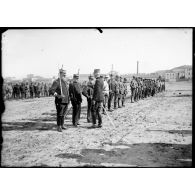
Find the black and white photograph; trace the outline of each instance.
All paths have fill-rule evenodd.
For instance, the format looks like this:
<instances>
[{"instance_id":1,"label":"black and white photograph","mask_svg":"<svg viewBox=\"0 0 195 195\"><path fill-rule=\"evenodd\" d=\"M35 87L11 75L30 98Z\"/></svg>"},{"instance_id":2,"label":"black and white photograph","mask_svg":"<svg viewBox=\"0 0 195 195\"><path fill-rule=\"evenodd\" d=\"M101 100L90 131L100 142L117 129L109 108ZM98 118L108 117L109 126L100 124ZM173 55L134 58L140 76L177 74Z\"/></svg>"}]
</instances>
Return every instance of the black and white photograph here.
<instances>
[{"instance_id":1,"label":"black and white photograph","mask_svg":"<svg viewBox=\"0 0 195 195\"><path fill-rule=\"evenodd\" d=\"M193 28L25 28L9 28L1 34L2 95L3 101L3 112L1 116L2 133L1 167L120 167L192 167L192 107L193 37Z\"/></svg>"}]
</instances>

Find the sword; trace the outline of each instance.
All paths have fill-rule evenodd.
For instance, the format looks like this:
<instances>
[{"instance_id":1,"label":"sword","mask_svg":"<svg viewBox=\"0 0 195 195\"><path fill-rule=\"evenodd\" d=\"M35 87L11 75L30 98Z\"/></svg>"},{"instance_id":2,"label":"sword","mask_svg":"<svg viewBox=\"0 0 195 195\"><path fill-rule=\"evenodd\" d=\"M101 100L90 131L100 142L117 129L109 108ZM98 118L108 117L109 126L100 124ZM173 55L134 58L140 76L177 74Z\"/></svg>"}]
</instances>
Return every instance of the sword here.
<instances>
[{"instance_id":1,"label":"sword","mask_svg":"<svg viewBox=\"0 0 195 195\"><path fill-rule=\"evenodd\" d=\"M115 130L116 128L113 122L110 117L106 111L106 110L102 105L102 107L104 110L107 116L111 123L114 128Z\"/></svg>"},{"instance_id":2,"label":"sword","mask_svg":"<svg viewBox=\"0 0 195 195\"><path fill-rule=\"evenodd\" d=\"M72 105L66 113L64 117L65 120L66 117L69 113L72 108Z\"/></svg>"}]
</instances>

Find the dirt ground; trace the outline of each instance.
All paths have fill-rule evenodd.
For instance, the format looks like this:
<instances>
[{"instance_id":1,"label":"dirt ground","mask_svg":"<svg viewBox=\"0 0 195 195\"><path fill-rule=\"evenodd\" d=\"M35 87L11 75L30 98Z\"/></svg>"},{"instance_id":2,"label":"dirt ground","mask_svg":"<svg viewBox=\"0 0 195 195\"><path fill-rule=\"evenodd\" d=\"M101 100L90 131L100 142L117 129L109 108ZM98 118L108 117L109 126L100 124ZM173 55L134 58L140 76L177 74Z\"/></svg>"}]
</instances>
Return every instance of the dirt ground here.
<instances>
[{"instance_id":1,"label":"dirt ground","mask_svg":"<svg viewBox=\"0 0 195 195\"><path fill-rule=\"evenodd\" d=\"M190 167L192 164L192 82L174 82L172 83L166 83L166 91L155 96L140 101L136 103L131 103L129 98L126 99L126 106L109 113L114 122L116 129L113 128L107 117L103 114L103 128L90 129L91 124L87 123L86 116L86 100L82 105L81 124L77 129L71 125L71 111L65 120L65 122L69 128L61 133L56 131L56 114L53 96L49 97L24 100L14 100L5 102L6 109L2 117L3 127L2 133L3 137L3 147L1 153L1 166L12 167L73 167L156 167Z\"/></svg>"}]
</instances>

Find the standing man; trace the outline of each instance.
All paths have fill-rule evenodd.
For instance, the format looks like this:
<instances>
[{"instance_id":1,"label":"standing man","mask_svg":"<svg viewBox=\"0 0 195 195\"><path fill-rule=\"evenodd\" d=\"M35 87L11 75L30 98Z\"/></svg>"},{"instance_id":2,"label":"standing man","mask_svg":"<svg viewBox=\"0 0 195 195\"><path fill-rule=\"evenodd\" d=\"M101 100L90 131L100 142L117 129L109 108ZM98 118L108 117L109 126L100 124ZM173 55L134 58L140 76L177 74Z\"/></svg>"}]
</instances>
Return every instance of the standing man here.
<instances>
[{"instance_id":1,"label":"standing man","mask_svg":"<svg viewBox=\"0 0 195 195\"><path fill-rule=\"evenodd\" d=\"M104 99L103 104L104 110L103 108L103 114L105 114L105 110L104 109L107 109L108 103L109 91L109 87L108 80L109 76L107 74L104 78L104 84L103 91Z\"/></svg>"},{"instance_id":2,"label":"standing man","mask_svg":"<svg viewBox=\"0 0 195 195\"><path fill-rule=\"evenodd\" d=\"M57 113L57 131L62 132L62 129L66 129L66 127L64 125L64 117L66 112L68 108L69 100L69 96L68 85L65 79L66 75L66 71L62 69L60 69L59 74L59 78L53 82L53 83L50 89L50 93L55 96L55 102Z\"/></svg>"},{"instance_id":3,"label":"standing man","mask_svg":"<svg viewBox=\"0 0 195 195\"><path fill-rule=\"evenodd\" d=\"M113 111L111 107L114 95L115 87L115 82L113 78L113 74L111 72L110 76L110 80L108 81L109 87L109 91L108 106L108 111L112 112Z\"/></svg>"},{"instance_id":4,"label":"standing man","mask_svg":"<svg viewBox=\"0 0 195 195\"><path fill-rule=\"evenodd\" d=\"M30 90L30 98L33 98L34 94L34 87L32 81L29 88Z\"/></svg>"},{"instance_id":5,"label":"standing man","mask_svg":"<svg viewBox=\"0 0 195 195\"><path fill-rule=\"evenodd\" d=\"M93 103L92 110L92 117L93 123L92 128L95 128L96 126L96 117L98 117L98 127L101 128L102 126L102 119L101 112L102 104L104 99L103 94L103 90L104 84L103 79L100 78L100 69L95 69L94 72L94 76L96 79L94 87L94 91L92 101L93 99L92 105Z\"/></svg>"},{"instance_id":6,"label":"standing man","mask_svg":"<svg viewBox=\"0 0 195 195\"><path fill-rule=\"evenodd\" d=\"M131 92L131 102L132 104L135 100L135 97L136 85L135 77L133 75L133 79L132 79L130 84Z\"/></svg>"},{"instance_id":7,"label":"standing man","mask_svg":"<svg viewBox=\"0 0 195 195\"><path fill-rule=\"evenodd\" d=\"M123 89L124 89L122 97L122 106L125 107L125 100L127 93L127 86L126 82L127 84L127 80L128 79L124 78L123 83Z\"/></svg>"},{"instance_id":8,"label":"standing man","mask_svg":"<svg viewBox=\"0 0 195 195\"><path fill-rule=\"evenodd\" d=\"M26 82L25 89L25 98L29 98L30 94L29 96L29 86L28 82Z\"/></svg>"},{"instance_id":9,"label":"standing man","mask_svg":"<svg viewBox=\"0 0 195 195\"><path fill-rule=\"evenodd\" d=\"M89 77L89 80L86 86L84 86L82 93L87 99L87 121L88 123L92 122L92 100L94 88L94 78L91 74Z\"/></svg>"},{"instance_id":10,"label":"standing man","mask_svg":"<svg viewBox=\"0 0 195 195\"><path fill-rule=\"evenodd\" d=\"M119 97L120 93L119 95L120 86L119 81L120 83L119 79L119 75L116 75L115 80L115 84L114 99L114 109L117 109L117 106Z\"/></svg>"},{"instance_id":11,"label":"standing man","mask_svg":"<svg viewBox=\"0 0 195 195\"><path fill-rule=\"evenodd\" d=\"M118 103L118 108L122 108L122 101L124 94L124 89L123 80L122 76L120 76L119 85L119 90Z\"/></svg>"},{"instance_id":12,"label":"standing man","mask_svg":"<svg viewBox=\"0 0 195 195\"><path fill-rule=\"evenodd\" d=\"M75 127L78 127L76 126L81 124L79 122L80 118L81 109L82 97L82 93L81 86L78 81L79 77L79 75L78 74L74 74L73 77L73 82L69 84L69 92L70 98L72 105L73 110L72 115L72 122Z\"/></svg>"}]
</instances>

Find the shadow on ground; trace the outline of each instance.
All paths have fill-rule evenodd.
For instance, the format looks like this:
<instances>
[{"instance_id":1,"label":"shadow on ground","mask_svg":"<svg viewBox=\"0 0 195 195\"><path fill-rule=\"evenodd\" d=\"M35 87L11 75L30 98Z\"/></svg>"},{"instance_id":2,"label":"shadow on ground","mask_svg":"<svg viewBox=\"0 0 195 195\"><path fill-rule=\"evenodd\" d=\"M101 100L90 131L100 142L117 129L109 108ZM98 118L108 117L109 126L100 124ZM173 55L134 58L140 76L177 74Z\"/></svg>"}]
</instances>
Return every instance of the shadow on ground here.
<instances>
[{"instance_id":1,"label":"shadow on ground","mask_svg":"<svg viewBox=\"0 0 195 195\"><path fill-rule=\"evenodd\" d=\"M56 111L54 110L51 111L53 112L46 112L41 115L44 117L31 119L21 119L25 121L11 122L3 122L2 125L2 129L3 131L22 130L28 131L37 130L42 130L40 131L48 130L52 130L56 131ZM88 107L84 106L82 108L81 117L79 118L83 119L86 119L87 112L87 108ZM65 119L66 123L68 121L72 121L72 109L71 109L66 116ZM65 126L72 126L72 124L68 124ZM85 128L81 126L80 126L80 128Z\"/></svg>"},{"instance_id":2,"label":"shadow on ground","mask_svg":"<svg viewBox=\"0 0 195 195\"><path fill-rule=\"evenodd\" d=\"M165 132L173 134L179 134L188 135L192 135L192 130L145 130L151 132L151 131L156 132Z\"/></svg>"},{"instance_id":3,"label":"shadow on ground","mask_svg":"<svg viewBox=\"0 0 195 195\"><path fill-rule=\"evenodd\" d=\"M121 167L125 166L146 167L192 167L192 145L175 144L155 143L141 143L137 144L131 144L133 145L125 144L113 144L109 146L117 147L108 151L101 149L82 149L80 154L76 154L66 153L57 154L56 157L60 158L73 159L77 159L77 163L85 163L85 166L90 165L89 167L98 166L114 166Z\"/></svg>"}]
</instances>

